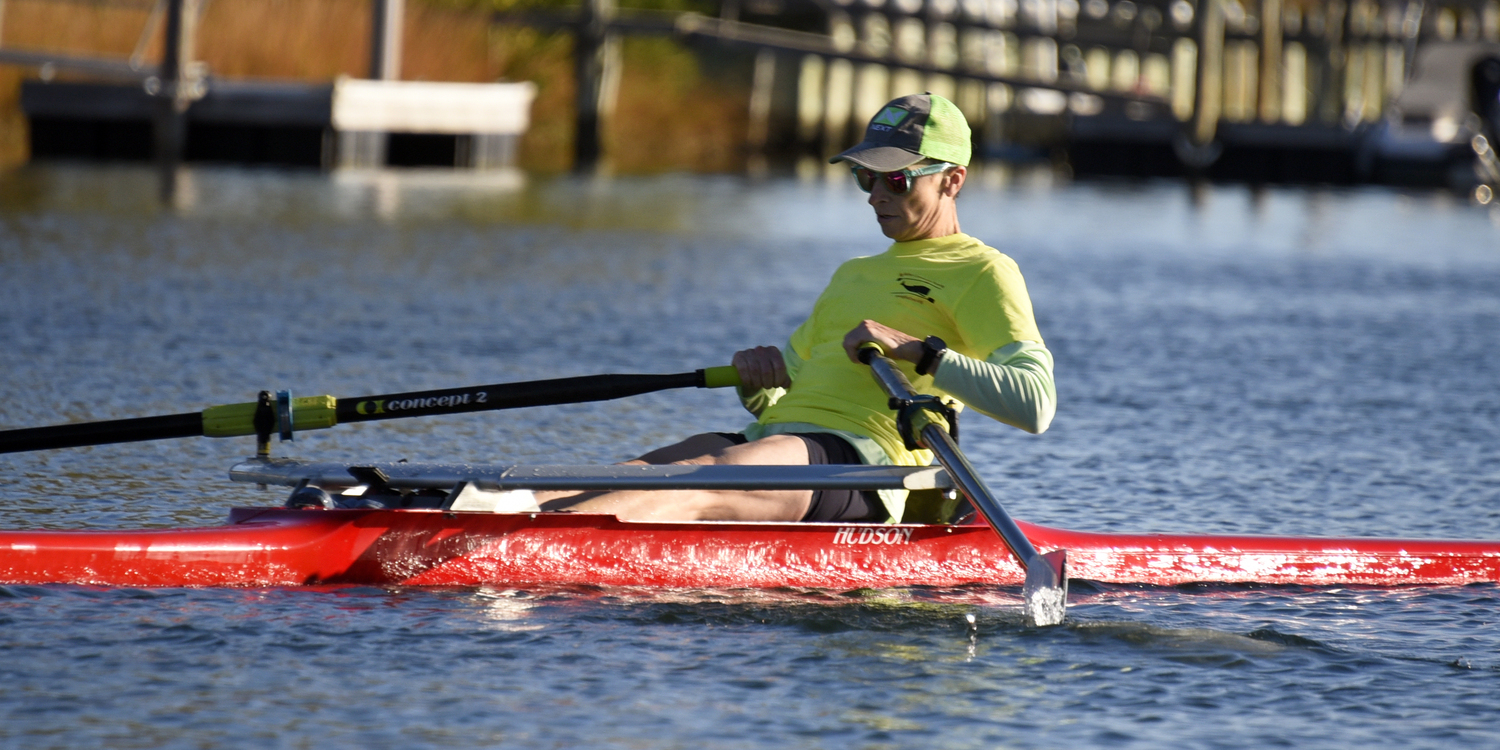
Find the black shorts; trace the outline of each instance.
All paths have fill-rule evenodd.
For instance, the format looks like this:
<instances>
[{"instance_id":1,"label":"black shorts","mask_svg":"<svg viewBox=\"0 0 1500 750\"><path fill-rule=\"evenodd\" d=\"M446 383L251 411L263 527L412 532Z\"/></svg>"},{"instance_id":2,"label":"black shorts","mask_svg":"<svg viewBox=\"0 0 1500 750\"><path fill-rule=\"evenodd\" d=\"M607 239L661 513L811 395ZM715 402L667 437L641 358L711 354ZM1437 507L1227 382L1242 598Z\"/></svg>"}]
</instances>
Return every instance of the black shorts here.
<instances>
[{"instance_id":1,"label":"black shorts","mask_svg":"<svg viewBox=\"0 0 1500 750\"><path fill-rule=\"evenodd\" d=\"M876 492L847 489L814 490L808 511L800 521L829 523L882 522L889 516ZM809 465L842 464L864 464L862 458L848 441L836 435L827 433L783 433L799 438L806 444ZM741 433L716 433L738 445L748 442L748 438Z\"/></svg>"}]
</instances>

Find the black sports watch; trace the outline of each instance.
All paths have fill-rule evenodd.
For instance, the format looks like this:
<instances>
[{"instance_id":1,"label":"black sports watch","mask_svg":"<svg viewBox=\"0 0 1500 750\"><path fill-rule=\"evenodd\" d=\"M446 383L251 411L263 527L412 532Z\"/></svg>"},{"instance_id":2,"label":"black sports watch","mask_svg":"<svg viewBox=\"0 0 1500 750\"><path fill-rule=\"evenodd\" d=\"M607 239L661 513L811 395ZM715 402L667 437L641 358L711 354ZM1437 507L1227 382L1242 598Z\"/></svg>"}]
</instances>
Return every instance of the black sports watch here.
<instances>
[{"instance_id":1,"label":"black sports watch","mask_svg":"<svg viewBox=\"0 0 1500 750\"><path fill-rule=\"evenodd\" d=\"M942 339L936 336L930 336L922 341L923 354L915 369L916 373L920 375L928 375L934 370L943 355L947 350L947 345Z\"/></svg>"}]
</instances>

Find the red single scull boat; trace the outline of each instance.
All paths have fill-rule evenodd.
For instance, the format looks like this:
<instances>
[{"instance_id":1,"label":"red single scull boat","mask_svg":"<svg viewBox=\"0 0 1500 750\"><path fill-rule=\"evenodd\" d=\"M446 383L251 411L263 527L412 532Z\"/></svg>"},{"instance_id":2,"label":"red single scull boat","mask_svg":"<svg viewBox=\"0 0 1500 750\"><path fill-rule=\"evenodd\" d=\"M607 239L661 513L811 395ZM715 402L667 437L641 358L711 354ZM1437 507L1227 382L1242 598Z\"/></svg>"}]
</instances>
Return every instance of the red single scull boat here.
<instances>
[{"instance_id":1,"label":"red single scull boat","mask_svg":"<svg viewBox=\"0 0 1500 750\"><path fill-rule=\"evenodd\" d=\"M178 530L0 531L0 584L78 584L112 586L483 585L576 584L694 588L787 587L839 589L985 584L1022 585L1023 616L1038 627L1060 623L1065 617L1068 579L1161 585L1207 582L1330 585L1459 584L1500 581L1500 542L1087 533L1015 522L958 449L953 410L932 396L915 393L897 367L873 349L860 354L887 395L906 441L931 449L942 468L861 466L702 466L500 467L391 463L354 466L269 458L269 437L350 422L608 399L669 388L726 387L739 381L732 366L671 375L600 376L344 399L261 392L256 403L222 405L194 413L0 431L0 453L180 437L256 435L257 456L230 471L235 481L296 487L284 508L234 508L227 526ZM925 492L927 517L958 522L917 524L626 522L610 515L557 512L496 512L509 489L901 489ZM953 514L961 498L968 503L969 517Z\"/></svg>"},{"instance_id":2,"label":"red single scull boat","mask_svg":"<svg viewBox=\"0 0 1500 750\"><path fill-rule=\"evenodd\" d=\"M516 487L650 487L841 484L865 487L943 488L949 483L942 470L871 467L494 467L389 464L354 467L283 460L245 462L231 472L236 481L321 487L342 497L385 498L398 508L234 508L227 526L177 530L0 531L0 584L66 583L117 586L292 586L316 584L423 585L514 585L571 583L665 587L805 587L838 589L1021 583L1026 573L992 528L981 521L957 524L659 523L623 522L610 515L566 513L492 513L445 509L465 481L495 490ZM1459 584L1500 581L1500 541L1346 539L1215 535L1089 533L1018 523L1037 550L1068 550L1068 577L1101 582L1170 585L1198 582L1340 585Z\"/></svg>"}]
</instances>

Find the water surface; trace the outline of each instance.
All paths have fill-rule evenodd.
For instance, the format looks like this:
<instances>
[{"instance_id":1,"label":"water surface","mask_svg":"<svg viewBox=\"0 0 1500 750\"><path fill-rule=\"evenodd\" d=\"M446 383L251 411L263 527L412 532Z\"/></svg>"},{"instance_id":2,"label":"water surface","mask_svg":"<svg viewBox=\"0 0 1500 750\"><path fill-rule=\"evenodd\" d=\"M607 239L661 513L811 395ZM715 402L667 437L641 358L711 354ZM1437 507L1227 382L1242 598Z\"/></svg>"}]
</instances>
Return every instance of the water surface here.
<instances>
[{"instance_id":1,"label":"water surface","mask_svg":"<svg viewBox=\"0 0 1500 750\"><path fill-rule=\"evenodd\" d=\"M1496 744L1490 716L1500 691L1497 588L1118 587L1076 583L1067 624L1043 631L1023 626L1014 589L664 592L588 588L165 590L0 586L0 744L19 747L504 746L723 747L1446 747ZM52 166L0 175L0 428L184 412L251 399L261 389L344 396L609 372L675 372L724 363L738 347L783 341L841 260L884 248L861 194L842 183L676 176L591 181L430 173L312 174L194 171L178 210L159 210L147 170ZM1016 258L1027 277L1042 333L1056 356L1060 411L1052 429L1038 437L969 417L964 448L1018 518L1077 529L1500 539L1500 219L1444 194L1363 190L1199 188L1172 183L1056 184L988 173L961 197L963 228ZM305 433L277 450L308 458L548 463L610 462L699 430L735 429L749 419L726 392L682 391L606 403L368 424ZM230 506L281 502L282 495L227 483L226 468L253 449L249 438L148 443L0 456L0 528L112 528L220 523Z\"/></svg>"}]
</instances>

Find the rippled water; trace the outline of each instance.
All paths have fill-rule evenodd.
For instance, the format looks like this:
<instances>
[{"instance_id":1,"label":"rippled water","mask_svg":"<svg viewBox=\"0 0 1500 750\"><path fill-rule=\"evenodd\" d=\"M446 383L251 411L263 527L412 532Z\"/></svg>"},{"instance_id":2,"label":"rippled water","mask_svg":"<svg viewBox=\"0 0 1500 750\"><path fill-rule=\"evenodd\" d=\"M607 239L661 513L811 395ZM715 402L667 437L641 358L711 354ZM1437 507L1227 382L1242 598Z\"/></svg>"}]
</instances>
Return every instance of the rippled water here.
<instances>
[{"instance_id":1,"label":"rippled water","mask_svg":"<svg viewBox=\"0 0 1500 750\"><path fill-rule=\"evenodd\" d=\"M1025 628L1013 588L827 592L442 589L104 590L0 586L0 745L17 747L508 746L535 747L1482 747L1500 739L1490 720L1500 692L1499 588L1110 587L1076 582L1064 627ZM262 388L345 396L604 372L673 372L724 363L737 347L783 340L839 261L884 245L851 185L691 177L591 181L410 173L325 175L195 171L179 211L159 211L147 171L55 166L0 175L0 428L183 412L250 399ZM1057 358L1060 413L1040 438L969 418L964 447L1017 517L1076 529L1500 538L1500 217L1440 194L1135 184L1052 185L989 173L960 199L965 229L1012 254L1027 275L1042 331ZM573 463L614 460L693 431L736 428L746 419L725 392L688 391L596 404L349 426L304 434L283 449L299 457ZM249 439L198 439L0 456L0 527L121 527L219 523L229 507L283 499L224 481L226 467L251 450Z\"/></svg>"}]
</instances>

